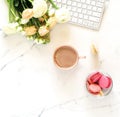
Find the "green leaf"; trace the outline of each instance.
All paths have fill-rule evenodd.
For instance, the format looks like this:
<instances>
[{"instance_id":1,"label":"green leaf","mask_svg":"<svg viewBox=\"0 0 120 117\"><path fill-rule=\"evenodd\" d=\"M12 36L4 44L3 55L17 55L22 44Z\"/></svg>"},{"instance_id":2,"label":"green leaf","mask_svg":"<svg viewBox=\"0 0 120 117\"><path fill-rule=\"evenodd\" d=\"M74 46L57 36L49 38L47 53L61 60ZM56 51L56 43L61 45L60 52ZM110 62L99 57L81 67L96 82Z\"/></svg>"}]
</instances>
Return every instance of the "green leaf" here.
<instances>
[{"instance_id":1,"label":"green leaf","mask_svg":"<svg viewBox=\"0 0 120 117\"><path fill-rule=\"evenodd\" d=\"M9 0L9 22L13 22L15 17L14 15L13 2L15 0Z\"/></svg>"},{"instance_id":2,"label":"green leaf","mask_svg":"<svg viewBox=\"0 0 120 117\"><path fill-rule=\"evenodd\" d=\"M10 23L15 22L16 17L20 17L20 16L19 12L17 12L14 6L14 1L16 0L6 0L7 4L8 2L9 15L9 21Z\"/></svg>"}]
</instances>

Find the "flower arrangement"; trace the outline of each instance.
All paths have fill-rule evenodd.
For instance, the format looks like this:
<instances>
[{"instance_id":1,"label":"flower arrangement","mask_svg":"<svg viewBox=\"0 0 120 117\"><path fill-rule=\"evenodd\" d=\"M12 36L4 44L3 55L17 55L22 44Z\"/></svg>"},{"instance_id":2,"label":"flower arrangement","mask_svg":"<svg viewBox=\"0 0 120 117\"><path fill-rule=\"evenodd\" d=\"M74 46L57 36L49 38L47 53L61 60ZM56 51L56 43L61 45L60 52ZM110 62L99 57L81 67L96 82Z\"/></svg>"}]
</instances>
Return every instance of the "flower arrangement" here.
<instances>
[{"instance_id":1,"label":"flower arrangement","mask_svg":"<svg viewBox=\"0 0 120 117\"><path fill-rule=\"evenodd\" d=\"M67 9L63 8L58 8L56 4L51 0L6 0L7 4L8 4L9 14L9 24L3 28L4 33L8 34L6 35L13 34L19 32L23 34L28 38L26 39L32 40L37 43L40 43L45 44L49 42L50 42L50 32L57 23L64 23L68 21L69 21L70 17L69 12Z\"/></svg>"}]
</instances>

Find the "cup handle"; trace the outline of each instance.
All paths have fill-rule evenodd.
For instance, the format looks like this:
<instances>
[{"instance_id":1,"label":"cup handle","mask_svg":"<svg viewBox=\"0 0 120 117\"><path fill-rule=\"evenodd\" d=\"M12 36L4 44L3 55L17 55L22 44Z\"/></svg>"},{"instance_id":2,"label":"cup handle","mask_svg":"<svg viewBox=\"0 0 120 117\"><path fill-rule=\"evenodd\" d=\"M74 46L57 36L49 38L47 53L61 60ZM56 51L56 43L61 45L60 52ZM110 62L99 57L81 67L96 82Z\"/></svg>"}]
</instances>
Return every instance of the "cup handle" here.
<instances>
[{"instance_id":1,"label":"cup handle","mask_svg":"<svg viewBox=\"0 0 120 117\"><path fill-rule=\"evenodd\" d=\"M86 56L79 56L79 59L86 59Z\"/></svg>"}]
</instances>

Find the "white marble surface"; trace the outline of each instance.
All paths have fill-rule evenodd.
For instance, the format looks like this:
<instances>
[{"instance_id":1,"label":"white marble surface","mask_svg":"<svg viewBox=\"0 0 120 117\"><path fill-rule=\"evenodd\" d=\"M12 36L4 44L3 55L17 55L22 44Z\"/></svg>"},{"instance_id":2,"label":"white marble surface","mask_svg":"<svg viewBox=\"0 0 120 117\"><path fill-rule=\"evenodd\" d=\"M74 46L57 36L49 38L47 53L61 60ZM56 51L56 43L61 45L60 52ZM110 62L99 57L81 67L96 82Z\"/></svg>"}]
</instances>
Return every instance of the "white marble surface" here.
<instances>
[{"instance_id":1,"label":"white marble surface","mask_svg":"<svg viewBox=\"0 0 120 117\"><path fill-rule=\"evenodd\" d=\"M23 37L19 35L15 35L8 37L4 38L1 32L0 35L0 117L81 117L97 117L101 116L106 117L120 117L120 80L119 76L120 70L120 13L119 15L120 7L120 0L111 0L108 8L105 12L101 28L99 32L86 29L72 25L68 24L57 25L51 33L51 42L46 45L38 45L34 44L30 41L28 41ZM100 70L108 73L113 77L114 86L111 94L106 97L100 99L98 98L91 97L86 90L85 85L86 76L94 70L94 66L93 59L90 52L90 46L92 42L95 42L99 48L101 65ZM61 45L70 45L76 48L76 49L80 55L86 55L86 60L80 60L78 66L74 69L70 71L60 71L54 66L52 56L56 48ZM7 8L2 0L0 3L0 7L3 13L1 13L0 24L1 28L7 21Z\"/></svg>"}]
</instances>

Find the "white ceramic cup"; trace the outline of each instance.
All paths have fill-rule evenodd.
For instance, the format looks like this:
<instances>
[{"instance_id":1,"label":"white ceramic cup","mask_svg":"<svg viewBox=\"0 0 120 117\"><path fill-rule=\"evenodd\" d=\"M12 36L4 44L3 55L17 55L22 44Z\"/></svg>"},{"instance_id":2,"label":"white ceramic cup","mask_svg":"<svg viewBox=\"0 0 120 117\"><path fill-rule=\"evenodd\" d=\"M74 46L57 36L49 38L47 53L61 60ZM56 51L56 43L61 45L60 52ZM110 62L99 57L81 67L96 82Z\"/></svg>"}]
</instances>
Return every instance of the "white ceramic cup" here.
<instances>
[{"instance_id":1,"label":"white ceramic cup","mask_svg":"<svg viewBox=\"0 0 120 117\"><path fill-rule=\"evenodd\" d=\"M68 70L74 68L78 63L79 59L83 59L87 57L83 56L79 56L78 52L72 47L71 46L63 45L65 46L61 46L56 49L54 53L53 58L55 65L59 68L64 70Z\"/></svg>"}]
</instances>

